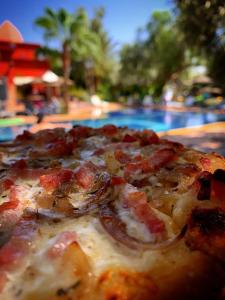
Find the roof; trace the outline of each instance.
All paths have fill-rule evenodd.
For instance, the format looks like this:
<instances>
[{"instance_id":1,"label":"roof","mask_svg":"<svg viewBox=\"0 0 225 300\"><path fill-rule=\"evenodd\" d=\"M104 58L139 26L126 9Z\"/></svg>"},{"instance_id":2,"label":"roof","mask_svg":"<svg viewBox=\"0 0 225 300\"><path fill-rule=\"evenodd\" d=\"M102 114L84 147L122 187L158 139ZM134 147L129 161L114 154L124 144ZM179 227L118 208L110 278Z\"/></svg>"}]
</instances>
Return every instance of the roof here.
<instances>
[{"instance_id":1,"label":"roof","mask_svg":"<svg viewBox=\"0 0 225 300\"><path fill-rule=\"evenodd\" d=\"M10 42L15 43L23 43L24 41L22 36L19 30L9 21L4 21L0 26L0 41Z\"/></svg>"}]
</instances>

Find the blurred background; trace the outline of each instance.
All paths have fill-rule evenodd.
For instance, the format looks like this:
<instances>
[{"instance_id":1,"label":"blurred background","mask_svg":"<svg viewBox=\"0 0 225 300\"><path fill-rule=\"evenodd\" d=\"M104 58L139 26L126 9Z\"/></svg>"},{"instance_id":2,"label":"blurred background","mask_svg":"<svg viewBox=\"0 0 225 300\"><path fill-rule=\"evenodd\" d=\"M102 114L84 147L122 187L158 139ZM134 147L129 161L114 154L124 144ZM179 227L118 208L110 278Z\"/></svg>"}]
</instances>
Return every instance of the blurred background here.
<instances>
[{"instance_id":1,"label":"blurred background","mask_svg":"<svg viewBox=\"0 0 225 300\"><path fill-rule=\"evenodd\" d=\"M34 123L34 115L41 123L43 116L62 115L48 120L58 122L85 120L88 125L99 126L108 121L136 128L152 127L157 131L202 124L224 120L225 102L225 4L223 0L160 0L156 1L144 0L123 1L85 0L81 1L65 0L40 1L20 0L10 0L1 2L0 21L0 127ZM121 123L122 110L127 107L140 109L135 111L124 111L125 117ZM165 114L168 107L172 112L183 111L182 117L178 117L172 113ZM136 116L136 124L131 123L131 113ZM101 118L101 123L89 122ZM113 111L115 115L104 115ZM147 120L152 123L139 123ZM152 109L143 111L142 108ZM21 116L32 117L25 119Z\"/></svg>"}]
</instances>

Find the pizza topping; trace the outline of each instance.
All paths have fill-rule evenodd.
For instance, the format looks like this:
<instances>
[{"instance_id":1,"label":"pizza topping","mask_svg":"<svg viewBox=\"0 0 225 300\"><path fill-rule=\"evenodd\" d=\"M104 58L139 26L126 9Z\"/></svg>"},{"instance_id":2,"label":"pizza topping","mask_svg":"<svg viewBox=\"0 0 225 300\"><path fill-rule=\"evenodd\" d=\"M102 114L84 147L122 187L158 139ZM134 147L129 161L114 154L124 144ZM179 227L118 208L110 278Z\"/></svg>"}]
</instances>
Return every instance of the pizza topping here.
<instances>
[{"instance_id":1,"label":"pizza topping","mask_svg":"<svg viewBox=\"0 0 225 300\"><path fill-rule=\"evenodd\" d=\"M12 235L8 242L0 249L0 290L4 288L4 286L8 280L7 273L12 271L16 269L23 261L29 251L31 244L37 229L37 224L33 220L25 219L21 219L18 223L12 233Z\"/></svg>"},{"instance_id":2,"label":"pizza topping","mask_svg":"<svg viewBox=\"0 0 225 300\"><path fill-rule=\"evenodd\" d=\"M33 138L33 134L30 132L26 130L24 132L16 137L16 141L23 142L25 142L31 140Z\"/></svg>"},{"instance_id":3,"label":"pizza topping","mask_svg":"<svg viewBox=\"0 0 225 300\"><path fill-rule=\"evenodd\" d=\"M53 246L49 249L47 253L48 257L52 258L56 258L62 255L67 247L72 243L77 241L77 236L75 232L64 231L66 232L62 232L57 238Z\"/></svg>"},{"instance_id":4,"label":"pizza topping","mask_svg":"<svg viewBox=\"0 0 225 300\"><path fill-rule=\"evenodd\" d=\"M117 149L116 151L115 149L114 155L117 161L118 161L122 164L125 164L130 162L131 161L131 157L123 151L119 149Z\"/></svg>"},{"instance_id":5,"label":"pizza topping","mask_svg":"<svg viewBox=\"0 0 225 300\"><path fill-rule=\"evenodd\" d=\"M11 164L10 168L13 170L15 170L19 169L19 170L27 168L27 162L23 159L21 159L16 161L12 164Z\"/></svg>"},{"instance_id":6,"label":"pizza topping","mask_svg":"<svg viewBox=\"0 0 225 300\"><path fill-rule=\"evenodd\" d=\"M126 143L130 143L135 142L138 140L134 135L126 134L123 138L123 140L122 141Z\"/></svg>"},{"instance_id":7,"label":"pizza topping","mask_svg":"<svg viewBox=\"0 0 225 300\"><path fill-rule=\"evenodd\" d=\"M13 180L12 180L9 178L4 178L6 179L2 179L0 182L0 192L3 192L9 190L12 185L14 184Z\"/></svg>"},{"instance_id":8,"label":"pizza topping","mask_svg":"<svg viewBox=\"0 0 225 300\"><path fill-rule=\"evenodd\" d=\"M133 212L135 216L140 222L144 223L144 224L151 234L155 235L158 239L162 239L163 235L165 235L165 223L157 217L155 213L147 201L147 196L144 192L140 191L139 191L134 187L128 184L127 185L126 184L122 193L123 206L126 208L130 208Z\"/></svg>"},{"instance_id":9,"label":"pizza topping","mask_svg":"<svg viewBox=\"0 0 225 300\"><path fill-rule=\"evenodd\" d=\"M225 171L221 169L217 169L214 173L212 177L212 197L217 200L224 202L225 200Z\"/></svg>"},{"instance_id":10,"label":"pizza topping","mask_svg":"<svg viewBox=\"0 0 225 300\"><path fill-rule=\"evenodd\" d=\"M0 213L1 213L7 210L15 209L17 208L19 204L19 200L17 196L17 188L15 186L11 186L10 189L9 196L9 200L5 202L0 205Z\"/></svg>"},{"instance_id":11,"label":"pizza topping","mask_svg":"<svg viewBox=\"0 0 225 300\"><path fill-rule=\"evenodd\" d=\"M201 157L200 160L201 166L202 164L203 169L208 171L209 170L211 166L211 162L209 158L205 157Z\"/></svg>"},{"instance_id":12,"label":"pizza topping","mask_svg":"<svg viewBox=\"0 0 225 300\"><path fill-rule=\"evenodd\" d=\"M107 136L112 136L118 133L118 129L115 125L111 124L107 124L109 125L105 125L99 129L100 132Z\"/></svg>"},{"instance_id":13,"label":"pizza topping","mask_svg":"<svg viewBox=\"0 0 225 300\"><path fill-rule=\"evenodd\" d=\"M56 173L44 175L40 176L40 184L44 189L48 191L52 191L56 189L61 185L65 183L67 183L71 181L73 177L73 173L71 170L61 169L61 170L54 172Z\"/></svg>"},{"instance_id":14,"label":"pizza topping","mask_svg":"<svg viewBox=\"0 0 225 300\"><path fill-rule=\"evenodd\" d=\"M68 133L68 135L72 136L74 139L78 140L82 138L86 138L90 136L92 130L89 127L76 125L76 126L71 129Z\"/></svg>"},{"instance_id":15,"label":"pizza topping","mask_svg":"<svg viewBox=\"0 0 225 300\"><path fill-rule=\"evenodd\" d=\"M82 206L77 208L76 206L73 211L73 215L78 217L86 214L91 212L97 208L104 202L111 201L110 200L110 196L107 201L106 200L107 192L110 185L111 179L110 175L106 172L103 172L98 174L95 177L95 182L88 194L83 205Z\"/></svg>"},{"instance_id":16,"label":"pizza topping","mask_svg":"<svg viewBox=\"0 0 225 300\"><path fill-rule=\"evenodd\" d=\"M72 154L72 152L74 148L75 144L73 142L69 142L64 139L60 139L50 144L48 144L46 151L46 155L54 156L55 157L59 157L68 155Z\"/></svg>"},{"instance_id":17,"label":"pizza topping","mask_svg":"<svg viewBox=\"0 0 225 300\"><path fill-rule=\"evenodd\" d=\"M145 130L140 133L138 134L137 135L140 140L140 146L145 146L153 144L155 144L159 143L159 138L155 132L151 130Z\"/></svg>"},{"instance_id":18,"label":"pizza topping","mask_svg":"<svg viewBox=\"0 0 225 300\"><path fill-rule=\"evenodd\" d=\"M97 171L97 168L93 163L89 162L80 166L76 169L74 173L75 179L78 185L84 189L87 190L91 189L94 184L95 180L95 176Z\"/></svg>"},{"instance_id":19,"label":"pizza topping","mask_svg":"<svg viewBox=\"0 0 225 300\"><path fill-rule=\"evenodd\" d=\"M165 166L176 158L176 152L172 149L162 149L158 150L152 155L148 158L134 163L130 163L126 164L124 172L125 172L125 176L126 176L130 177L133 173L135 174L152 172L157 170Z\"/></svg>"},{"instance_id":20,"label":"pizza topping","mask_svg":"<svg viewBox=\"0 0 225 300\"><path fill-rule=\"evenodd\" d=\"M169 239L159 242L147 242L137 239L134 237L129 235L127 232L126 224L120 219L115 209L111 204L107 204L109 205L104 205L100 207L100 216L99 214L100 221L104 229L117 241L129 248L135 250L150 250L163 249L171 246L179 240L184 235L186 228L183 228L180 233Z\"/></svg>"},{"instance_id":21,"label":"pizza topping","mask_svg":"<svg viewBox=\"0 0 225 300\"><path fill-rule=\"evenodd\" d=\"M112 176L111 181L112 186L120 185L126 183L126 181L123 177L119 176Z\"/></svg>"}]
</instances>

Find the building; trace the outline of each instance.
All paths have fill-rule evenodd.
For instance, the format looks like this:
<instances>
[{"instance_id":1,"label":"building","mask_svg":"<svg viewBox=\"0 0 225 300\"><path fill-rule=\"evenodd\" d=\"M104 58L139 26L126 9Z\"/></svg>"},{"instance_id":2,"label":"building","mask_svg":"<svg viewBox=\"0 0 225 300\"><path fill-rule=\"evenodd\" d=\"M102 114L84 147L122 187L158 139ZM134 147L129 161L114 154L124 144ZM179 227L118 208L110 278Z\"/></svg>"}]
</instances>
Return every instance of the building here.
<instances>
[{"instance_id":1,"label":"building","mask_svg":"<svg viewBox=\"0 0 225 300\"><path fill-rule=\"evenodd\" d=\"M47 60L42 60L38 59L36 54L38 49L41 45L35 44L25 43L21 34L17 28L9 21L6 21L0 25L0 101L5 101L5 106L8 111L13 112L18 110L16 78L21 77L27 78L32 77L41 77L49 68L49 64Z\"/></svg>"}]
</instances>

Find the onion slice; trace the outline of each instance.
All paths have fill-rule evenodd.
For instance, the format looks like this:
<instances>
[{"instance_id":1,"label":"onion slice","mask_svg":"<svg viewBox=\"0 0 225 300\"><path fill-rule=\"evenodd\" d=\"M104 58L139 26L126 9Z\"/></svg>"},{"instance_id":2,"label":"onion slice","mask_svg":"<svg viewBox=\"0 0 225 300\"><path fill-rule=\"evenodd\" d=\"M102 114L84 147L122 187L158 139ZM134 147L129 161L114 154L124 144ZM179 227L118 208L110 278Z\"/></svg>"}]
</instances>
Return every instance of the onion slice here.
<instances>
[{"instance_id":1,"label":"onion slice","mask_svg":"<svg viewBox=\"0 0 225 300\"><path fill-rule=\"evenodd\" d=\"M145 242L128 235L125 224L118 216L113 206L111 204L105 205L100 207L100 216L99 214L100 221L104 229L117 241L131 249L136 250L153 250L164 249L169 247L173 245L181 239L185 234L187 228L186 224L178 234L171 238L161 242L155 243L149 242Z\"/></svg>"},{"instance_id":2,"label":"onion slice","mask_svg":"<svg viewBox=\"0 0 225 300\"><path fill-rule=\"evenodd\" d=\"M106 172L104 172L96 176L97 177L96 184L95 184L85 202L85 204L78 208L73 208L73 212L72 215L76 217L79 217L84 215L94 210L99 207L99 206L105 199L106 193L110 185L111 179L110 175Z\"/></svg>"}]
</instances>

